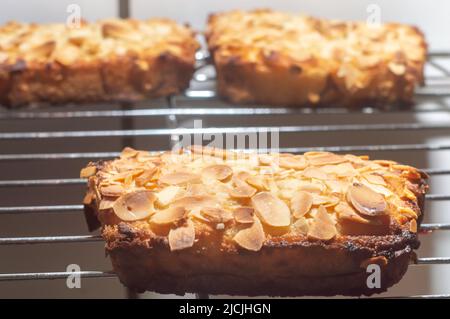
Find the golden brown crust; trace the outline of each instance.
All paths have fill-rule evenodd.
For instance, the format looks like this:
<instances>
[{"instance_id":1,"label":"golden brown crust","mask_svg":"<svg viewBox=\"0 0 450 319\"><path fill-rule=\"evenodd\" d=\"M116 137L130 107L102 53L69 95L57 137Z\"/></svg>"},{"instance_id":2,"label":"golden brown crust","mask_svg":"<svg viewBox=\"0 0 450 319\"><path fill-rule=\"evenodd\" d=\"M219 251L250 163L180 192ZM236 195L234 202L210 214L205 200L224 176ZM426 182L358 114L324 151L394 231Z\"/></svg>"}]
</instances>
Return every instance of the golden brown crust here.
<instances>
[{"instance_id":1,"label":"golden brown crust","mask_svg":"<svg viewBox=\"0 0 450 319\"><path fill-rule=\"evenodd\" d=\"M84 22L80 28L71 29L61 24L44 25L9 23L0 28L0 103L11 106L18 106L33 103L79 103L103 101L135 101L151 97L158 97L178 93L187 88L194 69L195 53L199 45L195 39L193 31L172 21L163 19L154 19L145 21L111 19L89 24Z\"/></svg>"},{"instance_id":2,"label":"golden brown crust","mask_svg":"<svg viewBox=\"0 0 450 319\"><path fill-rule=\"evenodd\" d=\"M89 189L84 201L88 218L95 216L103 224L102 233L115 270L124 284L134 289L176 293L195 292L252 295L326 295L343 294L350 295L371 294L383 291L401 279L419 243L415 226L422 220L424 195L427 189L424 174L414 168L389 161L370 161L365 157L318 152L297 156L286 154L243 155L239 158L238 153L192 147L190 152L154 154L125 148L120 159L99 163L90 163L80 174L89 179ZM368 289L366 267L371 263L380 264L382 279L380 289ZM228 187L243 187L243 183L259 188L249 199L232 197L233 192L222 192ZM248 207L255 211L253 224L243 224L231 215L238 207ZM312 196L312 203L300 213L294 200L299 190ZM248 233L243 241L236 238L244 229ZM290 217L284 227L284 212L286 208ZM262 243L258 227L262 224ZM328 229L333 229L332 238L328 236ZM171 207L179 207L178 211L170 211Z\"/></svg>"},{"instance_id":3,"label":"golden brown crust","mask_svg":"<svg viewBox=\"0 0 450 319\"><path fill-rule=\"evenodd\" d=\"M391 104L403 104L412 102L415 86L423 82L423 71L426 58L426 45L423 34L415 27L391 23L377 26L361 22L347 22L319 19L267 10L256 10L248 12L237 11L215 14L210 16L206 35L208 44L217 72L218 90L221 95L237 103L259 103L273 105L283 105L300 106L304 105L369 106Z\"/></svg>"}]
</instances>

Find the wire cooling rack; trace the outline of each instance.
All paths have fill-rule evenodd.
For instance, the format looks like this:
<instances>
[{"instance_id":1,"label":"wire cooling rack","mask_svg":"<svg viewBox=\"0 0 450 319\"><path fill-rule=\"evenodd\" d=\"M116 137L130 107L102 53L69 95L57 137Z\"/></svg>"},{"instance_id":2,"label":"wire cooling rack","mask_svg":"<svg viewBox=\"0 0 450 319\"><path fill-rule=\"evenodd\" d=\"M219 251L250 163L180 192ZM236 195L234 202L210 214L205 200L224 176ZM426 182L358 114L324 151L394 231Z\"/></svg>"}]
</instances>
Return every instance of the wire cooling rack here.
<instances>
[{"instance_id":1,"label":"wire cooling rack","mask_svg":"<svg viewBox=\"0 0 450 319\"><path fill-rule=\"evenodd\" d=\"M285 116L307 114L319 116L346 114L414 114L431 114L435 112L450 112L450 105L446 102L433 102L436 98L444 100L450 96L450 70L440 61L450 59L450 52L435 52L429 55L427 68L432 69L432 74L426 78L426 86L417 89L417 99L421 101L412 108L398 108L382 109L367 107L362 109L324 108L244 107L226 105L214 106L221 103L214 89L214 74L208 71L208 56L200 51L197 56L198 66L191 88L181 96L171 97L161 103L163 107L142 107L126 106L119 109L91 107L87 106L80 110L74 110L70 107L60 107L47 110L0 110L0 123L14 121L22 127L24 122L44 120L48 121L71 120L81 123L78 130L18 131L0 130L0 142L14 144L18 142L33 143L40 140L68 140L79 147L81 141L105 137L121 140L132 145L135 138L145 137L149 143L158 137L168 137L167 149L182 135L202 134L245 133L258 132L276 127L279 131L281 141L284 135L321 134L333 134L347 132L391 132L395 135L402 131L411 133L413 144L391 144L345 145L314 147L287 146L279 149L283 152L298 153L317 150L340 152L366 152L431 151L450 150L450 144L414 143L414 134L418 132L437 130L450 130L450 122L392 123L375 124L371 123L325 124L317 125L284 125ZM0 154L0 163L5 164L21 162L27 162L38 170L41 161L52 161L56 167L67 161L78 159L95 160L112 158L119 155L118 150L103 152L82 151L59 153L50 148L43 148L42 152L38 153L21 152ZM21 245L94 242L103 240L100 236L91 234L63 235L48 234L47 236L29 236L0 237L0 245ZM75 274L83 278L116 277L112 271L90 270L77 272L32 272L0 273L0 281L63 279ZM77 212L82 213L84 207L78 203L56 205L4 206L0 207L0 221L4 215L19 214L40 215L44 213L60 214ZM181 126L179 119L187 116L192 118L201 117L228 118L232 124L235 119L251 122L260 116L270 116L270 125L253 126L249 125L242 126L236 125L199 128L187 128ZM21 187L29 190L34 187L52 186L63 187L70 185L84 185L85 179L59 177L50 179L46 178L5 180L0 179L0 193L14 187ZM111 118L118 118L123 124L121 129L101 129L87 130L83 128L83 121L89 119L97 119L98 123ZM165 127L134 129L131 119L160 118L165 120ZM420 256L413 264L418 265L450 264L450 257L434 257ZM425 196L427 201L450 201L450 189L441 189ZM450 223L426 223L421 225L421 231L426 232L450 230ZM430 176L450 174L450 168L423 168ZM416 295L404 297L423 298L437 298L450 297L450 293L438 295Z\"/></svg>"}]
</instances>

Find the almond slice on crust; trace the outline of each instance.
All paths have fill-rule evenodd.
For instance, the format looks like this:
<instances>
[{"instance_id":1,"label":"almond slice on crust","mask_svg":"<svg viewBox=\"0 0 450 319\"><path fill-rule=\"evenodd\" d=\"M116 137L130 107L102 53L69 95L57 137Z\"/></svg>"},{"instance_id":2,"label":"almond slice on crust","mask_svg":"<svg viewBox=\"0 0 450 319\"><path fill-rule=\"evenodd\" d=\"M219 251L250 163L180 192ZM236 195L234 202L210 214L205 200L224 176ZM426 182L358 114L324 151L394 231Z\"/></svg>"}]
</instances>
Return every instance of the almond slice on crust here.
<instances>
[{"instance_id":1,"label":"almond slice on crust","mask_svg":"<svg viewBox=\"0 0 450 319\"><path fill-rule=\"evenodd\" d=\"M135 182L137 186L145 186L145 184L151 181L155 175L157 173L158 169L157 167L154 167L144 170L144 172L135 179Z\"/></svg>"},{"instance_id":2,"label":"almond slice on crust","mask_svg":"<svg viewBox=\"0 0 450 319\"><path fill-rule=\"evenodd\" d=\"M88 166L84 168L80 171L80 178L87 178L94 175L97 171L97 168L94 166Z\"/></svg>"},{"instance_id":3,"label":"almond slice on crust","mask_svg":"<svg viewBox=\"0 0 450 319\"><path fill-rule=\"evenodd\" d=\"M363 215L369 216L371 217L376 216L387 215L387 204L383 195L375 192L370 188L364 185L355 183L348 188L347 195L347 199L357 211Z\"/></svg>"},{"instance_id":4,"label":"almond slice on crust","mask_svg":"<svg viewBox=\"0 0 450 319\"><path fill-rule=\"evenodd\" d=\"M278 159L279 166L286 169L290 169L301 170L307 167L307 163L304 157L302 156L279 156Z\"/></svg>"},{"instance_id":5,"label":"almond slice on crust","mask_svg":"<svg viewBox=\"0 0 450 319\"><path fill-rule=\"evenodd\" d=\"M291 214L289 209L285 202L276 197L270 192L260 192L252 197L251 201L257 215L261 218L262 222L275 227L284 227L290 225Z\"/></svg>"},{"instance_id":6,"label":"almond slice on crust","mask_svg":"<svg viewBox=\"0 0 450 319\"><path fill-rule=\"evenodd\" d=\"M302 235L307 235L309 228L309 226L306 218L304 217L300 217L292 226L294 231L297 233L304 234Z\"/></svg>"},{"instance_id":7,"label":"almond slice on crust","mask_svg":"<svg viewBox=\"0 0 450 319\"><path fill-rule=\"evenodd\" d=\"M258 176L249 176L245 181L250 185L261 191L264 191L269 189L269 187L266 180L263 176L260 176L256 175Z\"/></svg>"},{"instance_id":8,"label":"almond slice on crust","mask_svg":"<svg viewBox=\"0 0 450 319\"><path fill-rule=\"evenodd\" d=\"M215 180L223 181L230 177L233 173L232 169L228 165L220 164L215 164L217 165L212 165L207 167L202 170L202 175L207 178L217 179Z\"/></svg>"},{"instance_id":9,"label":"almond slice on crust","mask_svg":"<svg viewBox=\"0 0 450 319\"><path fill-rule=\"evenodd\" d=\"M156 212L152 217L150 221L151 223L159 225L164 225L176 223L186 217L187 215L186 209L182 207L169 207L169 208Z\"/></svg>"},{"instance_id":10,"label":"almond slice on crust","mask_svg":"<svg viewBox=\"0 0 450 319\"><path fill-rule=\"evenodd\" d=\"M307 234L309 238L317 240L325 240L325 241L333 239L337 234L337 230L335 224L333 220L329 215L325 208L322 206L320 206L310 226Z\"/></svg>"},{"instance_id":11,"label":"almond slice on crust","mask_svg":"<svg viewBox=\"0 0 450 319\"><path fill-rule=\"evenodd\" d=\"M293 214L294 217L299 218L303 216L308 213L312 206L313 202L313 197L310 193L302 191L300 191L295 193L291 200L291 210Z\"/></svg>"},{"instance_id":12,"label":"almond slice on crust","mask_svg":"<svg viewBox=\"0 0 450 319\"><path fill-rule=\"evenodd\" d=\"M257 190L254 188L246 184L243 184L235 188L233 188L230 192L230 196L236 199L246 199L250 198L255 194Z\"/></svg>"},{"instance_id":13,"label":"almond slice on crust","mask_svg":"<svg viewBox=\"0 0 450 319\"><path fill-rule=\"evenodd\" d=\"M333 153L325 152L309 152L304 154L310 164L316 166L320 166L330 164L337 164L342 163L347 161L348 160L344 157Z\"/></svg>"},{"instance_id":14,"label":"almond slice on crust","mask_svg":"<svg viewBox=\"0 0 450 319\"><path fill-rule=\"evenodd\" d=\"M162 183L170 185L183 185L189 183L194 183L199 181L200 180L200 176L199 175L187 172L173 172L175 173L171 173L160 176L159 181Z\"/></svg>"},{"instance_id":15,"label":"almond slice on crust","mask_svg":"<svg viewBox=\"0 0 450 319\"><path fill-rule=\"evenodd\" d=\"M117 199L113 206L114 213L122 220L127 221L133 221L143 219L149 217L155 213L154 204L156 200L156 196L153 192L146 190L142 190L134 192L123 195Z\"/></svg>"},{"instance_id":16,"label":"almond slice on crust","mask_svg":"<svg viewBox=\"0 0 450 319\"><path fill-rule=\"evenodd\" d=\"M328 175L322 170L318 169L320 168L312 167L307 167L302 173L304 177L317 179L324 180L328 179Z\"/></svg>"},{"instance_id":17,"label":"almond slice on crust","mask_svg":"<svg viewBox=\"0 0 450 319\"><path fill-rule=\"evenodd\" d=\"M246 224L253 223L254 221L254 215L255 213L254 208L250 207L239 207L234 210L233 215L234 213L234 219L239 223Z\"/></svg>"},{"instance_id":18,"label":"almond slice on crust","mask_svg":"<svg viewBox=\"0 0 450 319\"><path fill-rule=\"evenodd\" d=\"M195 196L189 196L183 197L174 201L171 205L171 206L176 207L183 207L188 211L197 209L201 209L205 207L216 207L217 205L217 201L214 197L207 195L197 195Z\"/></svg>"},{"instance_id":19,"label":"almond slice on crust","mask_svg":"<svg viewBox=\"0 0 450 319\"><path fill-rule=\"evenodd\" d=\"M261 223L258 218L254 217L254 222L249 227L239 230L233 238L233 239L239 246L245 249L252 251L259 251L262 247L265 240L265 235L263 227Z\"/></svg>"},{"instance_id":20,"label":"almond slice on crust","mask_svg":"<svg viewBox=\"0 0 450 319\"><path fill-rule=\"evenodd\" d=\"M211 222L218 223L226 223L232 220L234 215L230 212L226 210L220 208L216 208L206 207L200 210L200 214Z\"/></svg>"},{"instance_id":21,"label":"almond slice on crust","mask_svg":"<svg viewBox=\"0 0 450 319\"><path fill-rule=\"evenodd\" d=\"M158 204L162 206L166 206L170 204L176 197L181 190L182 188L178 186L168 186L166 187L156 194L157 198Z\"/></svg>"},{"instance_id":22,"label":"almond slice on crust","mask_svg":"<svg viewBox=\"0 0 450 319\"><path fill-rule=\"evenodd\" d=\"M125 191L124 187L121 185L116 185L115 184L106 186L100 188L100 192L103 196L112 197L118 197L122 195Z\"/></svg>"},{"instance_id":23,"label":"almond slice on crust","mask_svg":"<svg viewBox=\"0 0 450 319\"><path fill-rule=\"evenodd\" d=\"M189 219L186 224L175 229L170 229L168 237L169 246L171 251L175 251L189 248L193 246L195 241L195 230L193 222L192 223Z\"/></svg>"}]
</instances>

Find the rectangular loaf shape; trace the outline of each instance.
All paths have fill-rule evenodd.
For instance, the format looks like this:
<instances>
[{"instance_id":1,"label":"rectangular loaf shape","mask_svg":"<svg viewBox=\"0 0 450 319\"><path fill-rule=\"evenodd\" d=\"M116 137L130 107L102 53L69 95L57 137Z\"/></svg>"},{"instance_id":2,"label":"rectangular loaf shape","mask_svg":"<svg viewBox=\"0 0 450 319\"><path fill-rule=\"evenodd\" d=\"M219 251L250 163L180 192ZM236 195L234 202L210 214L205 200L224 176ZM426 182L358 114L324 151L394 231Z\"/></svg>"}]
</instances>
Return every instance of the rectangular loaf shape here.
<instances>
[{"instance_id":1,"label":"rectangular loaf shape","mask_svg":"<svg viewBox=\"0 0 450 319\"><path fill-rule=\"evenodd\" d=\"M424 195L427 189L425 174L412 167L385 160L369 160L367 156L341 155L324 152L312 152L301 155L240 153L196 146L178 152L152 153L125 148L118 159L88 164L81 172L81 177L88 179L88 189L84 202L91 229L100 221L107 252L111 259L114 270L123 284L134 290L182 294L189 292L217 294L260 296L345 295L369 295L384 291L402 278L419 245L417 230L423 215ZM373 288L367 286L367 267L370 263L380 266L381 286Z\"/></svg>"},{"instance_id":2,"label":"rectangular loaf shape","mask_svg":"<svg viewBox=\"0 0 450 319\"><path fill-rule=\"evenodd\" d=\"M12 107L31 104L48 103L52 104L97 102L108 101L130 102L149 98L165 96L178 93L187 88L194 70L195 53L199 46L191 29L166 19L154 19L143 21L131 19L110 19L91 23L82 22L80 27L68 27L63 24L25 24L12 22L0 27L0 103Z\"/></svg>"},{"instance_id":3,"label":"rectangular loaf shape","mask_svg":"<svg viewBox=\"0 0 450 319\"><path fill-rule=\"evenodd\" d=\"M217 71L217 86L220 95L236 103L254 103L279 106L325 106L358 107L412 104L415 86L423 83L424 64L426 60L426 44L423 34L415 27L395 23L373 24L362 22L348 22L322 19L267 10L242 11L238 10L210 15L206 34L208 46Z\"/></svg>"}]
</instances>

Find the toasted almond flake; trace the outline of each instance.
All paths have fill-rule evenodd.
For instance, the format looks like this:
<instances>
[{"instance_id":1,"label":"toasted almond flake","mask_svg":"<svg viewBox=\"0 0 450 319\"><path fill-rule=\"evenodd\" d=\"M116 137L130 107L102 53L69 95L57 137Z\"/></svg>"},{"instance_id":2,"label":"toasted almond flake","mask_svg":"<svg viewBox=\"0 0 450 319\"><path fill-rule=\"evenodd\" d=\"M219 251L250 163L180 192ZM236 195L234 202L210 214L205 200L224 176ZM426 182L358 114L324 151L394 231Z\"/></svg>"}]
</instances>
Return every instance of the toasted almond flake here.
<instances>
[{"instance_id":1,"label":"toasted almond flake","mask_svg":"<svg viewBox=\"0 0 450 319\"><path fill-rule=\"evenodd\" d=\"M249 227L239 230L233 238L234 241L241 247L248 250L253 251L259 251L262 247L265 240L265 234L261 223L258 218L254 218L254 222Z\"/></svg>"},{"instance_id":2,"label":"toasted almond flake","mask_svg":"<svg viewBox=\"0 0 450 319\"><path fill-rule=\"evenodd\" d=\"M337 234L337 230L334 223L333 219L329 215L324 207L320 206L316 213L308 231L308 237L312 239L321 240L330 240L334 238Z\"/></svg>"},{"instance_id":3,"label":"toasted almond flake","mask_svg":"<svg viewBox=\"0 0 450 319\"><path fill-rule=\"evenodd\" d=\"M309 226L306 218L304 217L300 217L292 226L294 231L297 233L304 234L302 235L307 235L309 228Z\"/></svg>"},{"instance_id":4,"label":"toasted almond flake","mask_svg":"<svg viewBox=\"0 0 450 319\"><path fill-rule=\"evenodd\" d=\"M186 224L182 226L175 229L171 229L169 233L168 238L169 246L171 251L175 251L189 248L193 246L195 241L195 231L194 224L188 220Z\"/></svg>"},{"instance_id":5,"label":"toasted almond flake","mask_svg":"<svg viewBox=\"0 0 450 319\"><path fill-rule=\"evenodd\" d=\"M232 179L233 183L237 186L248 185L246 181L246 179L252 176L249 172L245 171L240 171L233 174Z\"/></svg>"},{"instance_id":6,"label":"toasted almond flake","mask_svg":"<svg viewBox=\"0 0 450 319\"><path fill-rule=\"evenodd\" d=\"M362 184L356 184L356 183L349 187L347 194L347 199L358 212L364 215L369 216L376 216L385 215L387 212L387 204L385 200L383 195L375 192L368 187Z\"/></svg>"},{"instance_id":7,"label":"toasted almond flake","mask_svg":"<svg viewBox=\"0 0 450 319\"><path fill-rule=\"evenodd\" d=\"M322 205L326 207L332 206L337 204L339 202L339 198L329 195L321 195L316 193L312 193L313 203L314 206Z\"/></svg>"},{"instance_id":8,"label":"toasted almond flake","mask_svg":"<svg viewBox=\"0 0 450 319\"><path fill-rule=\"evenodd\" d=\"M340 177L352 177L358 174L358 171L354 169L353 165L349 163L340 163L342 164L332 165L326 165L321 167L321 168L325 173L330 174L334 174Z\"/></svg>"},{"instance_id":9,"label":"toasted almond flake","mask_svg":"<svg viewBox=\"0 0 450 319\"><path fill-rule=\"evenodd\" d=\"M149 182L152 181L153 178L158 171L158 169L157 167L154 167L144 170L142 174L138 176L135 180L136 185L139 186L143 186Z\"/></svg>"},{"instance_id":10,"label":"toasted almond flake","mask_svg":"<svg viewBox=\"0 0 450 319\"><path fill-rule=\"evenodd\" d=\"M125 194L120 197L116 201L113 206L114 213L122 220L127 221L133 221L143 219L149 217L155 213L154 204L156 199L156 195L152 192L147 190L141 190L134 192Z\"/></svg>"},{"instance_id":11,"label":"toasted almond flake","mask_svg":"<svg viewBox=\"0 0 450 319\"><path fill-rule=\"evenodd\" d=\"M390 62L388 65L389 70L394 74L398 76L405 74L406 70L406 66L403 64L396 63L394 62Z\"/></svg>"},{"instance_id":12,"label":"toasted almond flake","mask_svg":"<svg viewBox=\"0 0 450 319\"><path fill-rule=\"evenodd\" d=\"M342 163L346 161L346 158L332 153L324 152L307 152L309 153L305 153L305 155L308 161L311 165L318 166L330 164L337 164Z\"/></svg>"},{"instance_id":13,"label":"toasted almond flake","mask_svg":"<svg viewBox=\"0 0 450 319\"><path fill-rule=\"evenodd\" d=\"M218 223L226 223L233 219L233 214L229 211L220 208L216 208L206 207L200 210L201 215L207 219L211 222Z\"/></svg>"},{"instance_id":14,"label":"toasted almond flake","mask_svg":"<svg viewBox=\"0 0 450 319\"><path fill-rule=\"evenodd\" d=\"M269 188L267 182L263 176L255 175L256 176L251 176L246 179L246 182L257 189L261 191L268 190Z\"/></svg>"},{"instance_id":15,"label":"toasted almond flake","mask_svg":"<svg viewBox=\"0 0 450 319\"><path fill-rule=\"evenodd\" d=\"M125 191L124 187L120 185L107 185L109 186L102 187L100 188L100 192L103 196L114 197L118 197L122 195Z\"/></svg>"},{"instance_id":16,"label":"toasted almond flake","mask_svg":"<svg viewBox=\"0 0 450 319\"><path fill-rule=\"evenodd\" d=\"M255 208L256 214L260 217L263 222L271 226L278 227L284 227L290 225L290 211L287 205L281 200L269 192L260 192L252 197L251 201L254 208Z\"/></svg>"},{"instance_id":17,"label":"toasted almond flake","mask_svg":"<svg viewBox=\"0 0 450 319\"><path fill-rule=\"evenodd\" d=\"M339 180L328 180L324 182L326 183L326 184L331 193L346 193L349 186L350 186L350 182Z\"/></svg>"},{"instance_id":18,"label":"toasted almond flake","mask_svg":"<svg viewBox=\"0 0 450 319\"><path fill-rule=\"evenodd\" d=\"M267 166L271 165L273 162L273 157L268 154L260 154L258 157L259 163L260 165Z\"/></svg>"},{"instance_id":19,"label":"toasted almond flake","mask_svg":"<svg viewBox=\"0 0 450 319\"><path fill-rule=\"evenodd\" d=\"M375 192L383 195L387 197L392 195L394 193L387 188L387 187L370 183L365 179L361 179L360 182L362 184L366 186Z\"/></svg>"},{"instance_id":20,"label":"toasted almond flake","mask_svg":"<svg viewBox=\"0 0 450 319\"><path fill-rule=\"evenodd\" d=\"M183 197L174 201L171 205L171 206L176 207L180 206L185 208L187 210L193 210L197 209L199 210L205 207L216 207L217 205L217 201L213 196L205 195L198 195L196 196L189 196Z\"/></svg>"},{"instance_id":21,"label":"toasted almond flake","mask_svg":"<svg viewBox=\"0 0 450 319\"><path fill-rule=\"evenodd\" d=\"M127 179L131 179L135 176L141 174L143 171L143 169L138 169L134 170L130 170L126 171L116 174L112 175L110 178L111 181L123 181Z\"/></svg>"},{"instance_id":22,"label":"toasted almond flake","mask_svg":"<svg viewBox=\"0 0 450 319\"><path fill-rule=\"evenodd\" d=\"M355 222L361 224L369 224L374 222L365 218L364 218L354 211L352 207L350 207L347 203L341 202L335 208L335 210L337 214L338 220L345 220Z\"/></svg>"},{"instance_id":23,"label":"toasted almond flake","mask_svg":"<svg viewBox=\"0 0 450 319\"><path fill-rule=\"evenodd\" d=\"M200 180L200 176L199 175L187 172L173 172L175 173L171 173L160 176L159 181L162 183L170 185L181 185L189 183L194 183L199 181Z\"/></svg>"},{"instance_id":24,"label":"toasted almond flake","mask_svg":"<svg viewBox=\"0 0 450 319\"><path fill-rule=\"evenodd\" d=\"M247 199L252 197L257 191L256 189L246 184L243 184L243 185L233 188L229 193L232 198L239 199Z\"/></svg>"},{"instance_id":25,"label":"toasted almond flake","mask_svg":"<svg viewBox=\"0 0 450 319\"><path fill-rule=\"evenodd\" d=\"M382 176L373 174L364 174L363 176L369 183L378 185L385 186L387 185L385 180L384 180Z\"/></svg>"},{"instance_id":26,"label":"toasted almond flake","mask_svg":"<svg viewBox=\"0 0 450 319\"><path fill-rule=\"evenodd\" d=\"M410 222L409 226L409 230L414 233L417 233L417 223L415 219L412 219Z\"/></svg>"},{"instance_id":27,"label":"toasted almond flake","mask_svg":"<svg viewBox=\"0 0 450 319\"><path fill-rule=\"evenodd\" d=\"M202 196L208 194L208 190L204 184L189 184L186 190L186 196Z\"/></svg>"},{"instance_id":28,"label":"toasted almond flake","mask_svg":"<svg viewBox=\"0 0 450 319\"><path fill-rule=\"evenodd\" d=\"M135 157L138 153L138 151L134 149L129 147L125 147L122 151L120 155L121 158L130 158Z\"/></svg>"},{"instance_id":29,"label":"toasted almond flake","mask_svg":"<svg viewBox=\"0 0 450 319\"><path fill-rule=\"evenodd\" d=\"M320 194L323 190L324 192L325 187L323 184L319 183L313 183L307 182L309 183L305 183L299 187L299 190L306 191L312 193L316 193Z\"/></svg>"},{"instance_id":30,"label":"toasted almond flake","mask_svg":"<svg viewBox=\"0 0 450 319\"><path fill-rule=\"evenodd\" d=\"M104 199L102 199L99 204L99 211L107 210L112 209L114 204L116 200Z\"/></svg>"},{"instance_id":31,"label":"toasted almond flake","mask_svg":"<svg viewBox=\"0 0 450 319\"><path fill-rule=\"evenodd\" d=\"M84 168L80 171L80 178L87 178L94 175L97 171L97 168L94 166L88 166Z\"/></svg>"},{"instance_id":32,"label":"toasted almond flake","mask_svg":"<svg viewBox=\"0 0 450 319\"><path fill-rule=\"evenodd\" d=\"M300 170L304 169L307 165L307 163L304 157L302 156L279 156L278 161L280 167L287 169L291 169Z\"/></svg>"},{"instance_id":33,"label":"toasted almond flake","mask_svg":"<svg viewBox=\"0 0 450 319\"><path fill-rule=\"evenodd\" d=\"M162 206L166 206L170 204L176 197L182 189L181 187L175 186L168 186L166 187L156 194L157 198L158 204Z\"/></svg>"},{"instance_id":34,"label":"toasted almond flake","mask_svg":"<svg viewBox=\"0 0 450 319\"><path fill-rule=\"evenodd\" d=\"M88 191L85 195L82 202L85 205L90 205L93 201L95 197L95 196L94 192L90 191Z\"/></svg>"},{"instance_id":35,"label":"toasted almond flake","mask_svg":"<svg viewBox=\"0 0 450 319\"><path fill-rule=\"evenodd\" d=\"M303 176L304 176L308 178L313 178L317 179L324 180L328 179L328 175L323 171L317 168L313 167L308 167L302 172Z\"/></svg>"},{"instance_id":36,"label":"toasted almond flake","mask_svg":"<svg viewBox=\"0 0 450 319\"><path fill-rule=\"evenodd\" d=\"M150 221L151 223L159 225L164 225L176 223L187 216L187 213L184 207L169 207L169 208L156 212L152 217Z\"/></svg>"},{"instance_id":37,"label":"toasted almond flake","mask_svg":"<svg viewBox=\"0 0 450 319\"><path fill-rule=\"evenodd\" d=\"M215 165L212 165L207 167L202 170L202 175L207 178L215 179L221 181L223 181L230 177L233 173L232 169L227 165L219 164Z\"/></svg>"},{"instance_id":38,"label":"toasted almond flake","mask_svg":"<svg viewBox=\"0 0 450 319\"><path fill-rule=\"evenodd\" d=\"M304 191L300 191L295 193L295 194L291 200L291 210L293 214L294 217L299 218L303 216L308 213L312 206L313 202L313 196L309 193Z\"/></svg>"},{"instance_id":39,"label":"toasted almond flake","mask_svg":"<svg viewBox=\"0 0 450 319\"><path fill-rule=\"evenodd\" d=\"M254 221L254 215L255 213L254 208L250 207L238 207L233 212L235 220L239 223L246 224L255 222Z\"/></svg>"}]
</instances>

